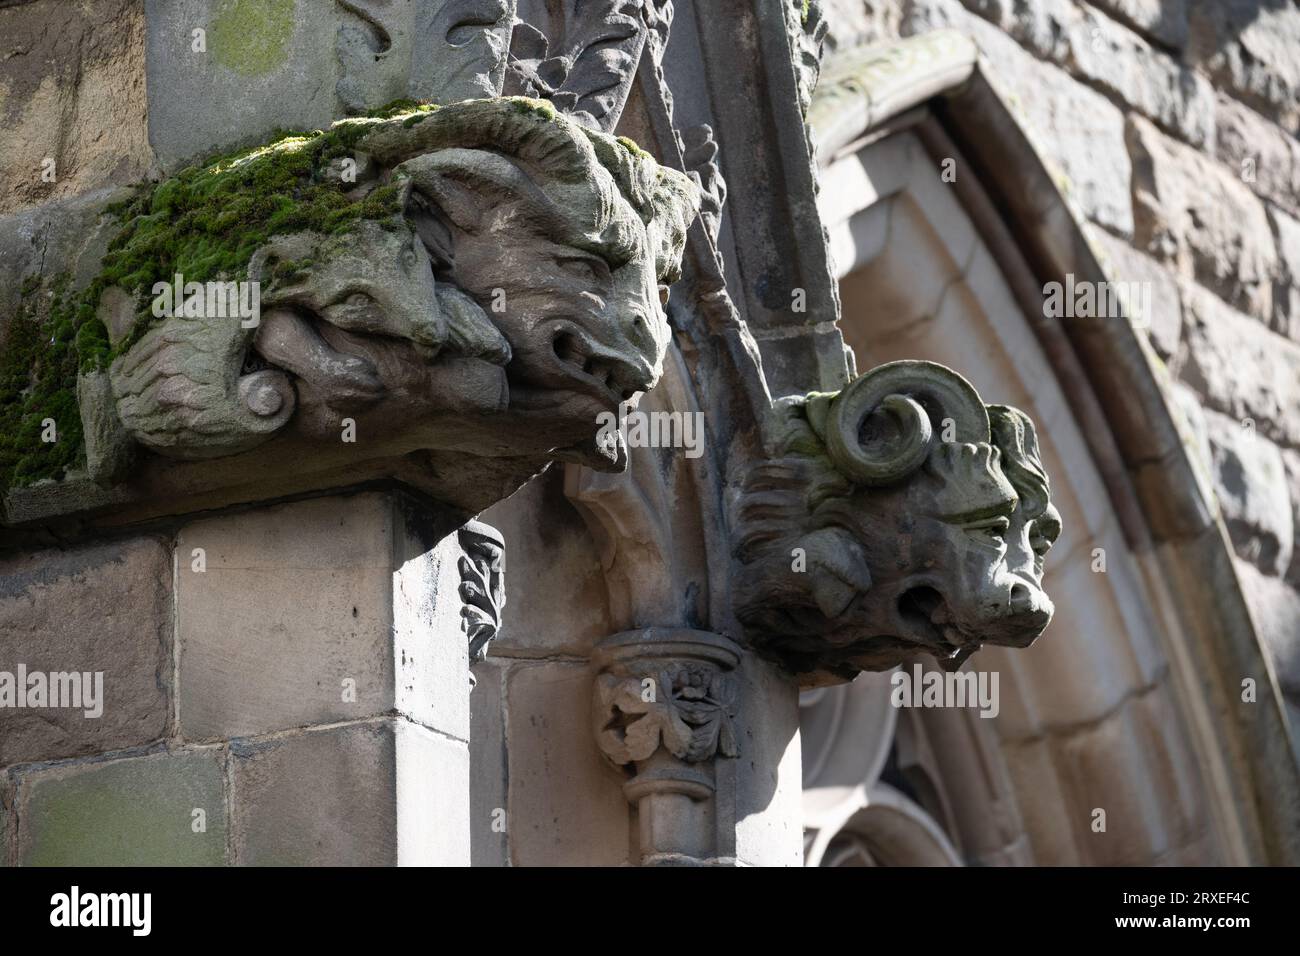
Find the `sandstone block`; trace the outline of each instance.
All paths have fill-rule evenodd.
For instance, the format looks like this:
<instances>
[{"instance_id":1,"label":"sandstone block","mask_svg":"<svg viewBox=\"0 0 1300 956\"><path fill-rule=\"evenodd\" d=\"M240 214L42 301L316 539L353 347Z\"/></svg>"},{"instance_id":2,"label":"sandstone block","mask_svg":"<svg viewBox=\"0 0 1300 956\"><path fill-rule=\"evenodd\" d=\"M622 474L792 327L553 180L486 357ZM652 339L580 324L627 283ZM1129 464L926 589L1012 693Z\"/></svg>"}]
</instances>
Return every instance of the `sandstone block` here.
<instances>
[{"instance_id":1,"label":"sandstone block","mask_svg":"<svg viewBox=\"0 0 1300 956\"><path fill-rule=\"evenodd\" d=\"M1220 93L1217 99L1217 125L1216 156L1258 195L1282 206L1294 214L1300 211L1300 141L1243 104Z\"/></svg>"},{"instance_id":2,"label":"sandstone block","mask_svg":"<svg viewBox=\"0 0 1300 956\"><path fill-rule=\"evenodd\" d=\"M1227 306L1215 296L1191 284L1185 289L1184 308L1188 357L1180 376L1204 398L1206 405L1239 421L1253 419L1257 433L1283 446L1300 447L1300 346L1264 328L1261 324Z\"/></svg>"},{"instance_id":3,"label":"sandstone block","mask_svg":"<svg viewBox=\"0 0 1300 956\"><path fill-rule=\"evenodd\" d=\"M471 753L470 804L473 810L469 823L473 866L504 866L508 864L508 835L504 830L508 785L508 759L505 735L503 690L508 664L490 659L473 666L477 681L471 696L472 716L470 742Z\"/></svg>"},{"instance_id":4,"label":"sandstone block","mask_svg":"<svg viewBox=\"0 0 1300 956\"><path fill-rule=\"evenodd\" d=\"M1105 97L1071 78L1065 71L1036 59L1001 29L964 9L957 0L918 0L910 5L901 29L906 36L945 26L961 30L974 40L989 63L997 65L989 71L990 77L1025 123L1039 150L1064 175L1061 184L1088 218L1122 236L1133 235L1133 212L1130 194L1131 166L1124 146L1124 115Z\"/></svg>"},{"instance_id":5,"label":"sandstone block","mask_svg":"<svg viewBox=\"0 0 1300 956\"><path fill-rule=\"evenodd\" d=\"M133 0L108 0L92 4L72 4L41 0L0 10L0 129L4 130L0 159L0 212L143 178L154 161L148 138L144 52L145 21L143 7Z\"/></svg>"},{"instance_id":6,"label":"sandstone block","mask_svg":"<svg viewBox=\"0 0 1300 956\"><path fill-rule=\"evenodd\" d=\"M1149 313L1134 322L1144 328L1155 351L1164 359L1169 359L1177 353L1182 334L1183 321L1180 296L1175 277L1168 268L1147 255L1134 249L1128 244L1095 227L1089 227L1086 233L1103 258L1103 265L1111 281L1126 289L1132 288L1132 283L1138 283L1140 302L1150 304Z\"/></svg>"},{"instance_id":7,"label":"sandstone block","mask_svg":"<svg viewBox=\"0 0 1300 956\"><path fill-rule=\"evenodd\" d=\"M19 857L23 865L54 866L136 865L141 866L220 865L226 861L226 813L223 770L217 752L207 750L169 753L41 769L21 774L18 785Z\"/></svg>"},{"instance_id":8,"label":"sandstone block","mask_svg":"<svg viewBox=\"0 0 1300 956\"><path fill-rule=\"evenodd\" d=\"M316 499L203 520L186 526L179 535L178 596L180 730L190 740L224 739L378 715L397 709L452 736L466 739L469 725L467 643L461 630L454 534L439 541L423 515L385 494Z\"/></svg>"},{"instance_id":9,"label":"sandstone block","mask_svg":"<svg viewBox=\"0 0 1300 956\"><path fill-rule=\"evenodd\" d=\"M469 860L469 764L466 744L443 738L398 718L305 732L264 742L232 744L232 799L235 810L235 860L242 865L320 865L467 864Z\"/></svg>"},{"instance_id":10,"label":"sandstone block","mask_svg":"<svg viewBox=\"0 0 1300 956\"><path fill-rule=\"evenodd\" d=\"M1204 2L1190 5L1190 36L1186 58L1206 71L1216 88L1225 90L1292 132L1300 128L1300 60L1294 53L1300 45L1300 10L1290 4L1227 3Z\"/></svg>"},{"instance_id":11,"label":"sandstone block","mask_svg":"<svg viewBox=\"0 0 1300 956\"><path fill-rule=\"evenodd\" d=\"M1281 453L1275 445L1257 434L1251 422L1243 423L1214 412L1206 412L1216 491L1225 522L1238 556L1271 575L1282 574L1290 565L1293 549L1293 523L1291 499Z\"/></svg>"},{"instance_id":12,"label":"sandstone block","mask_svg":"<svg viewBox=\"0 0 1300 956\"><path fill-rule=\"evenodd\" d=\"M172 597L172 565L170 548L157 539L144 537L128 541L86 546L68 551L38 551L0 560L0 670L16 675L19 664L30 674L81 673L83 704L88 691L102 685L102 699L89 709L101 711L99 717L87 717L87 707L0 707L0 766L104 752L148 743L165 736L168 716L168 690L171 683Z\"/></svg>"},{"instance_id":13,"label":"sandstone block","mask_svg":"<svg viewBox=\"0 0 1300 956\"><path fill-rule=\"evenodd\" d=\"M1269 214L1279 258L1278 276L1274 288L1274 311L1271 325L1273 329L1295 341L1300 341L1300 220L1274 207L1270 207Z\"/></svg>"},{"instance_id":14,"label":"sandstone block","mask_svg":"<svg viewBox=\"0 0 1300 956\"><path fill-rule=\"evenodd\" d=\"M1276 271L1277 257L1263 205L1234 173L1164 135L1140 117L1128 117L1127 138L1133 158L1133 186L1136 245L1160 259L1172 260L1184 276L1193 277L1236 307L1267 322L1272 312L1272 280Z\"/></svg>"},{"instance_id":15,"label":"sandstone block","mask_svg":"<svg viewBox=\"0 0 1300 956\"><path fill-rule=\"evenodd\" d=\"M623 776L604 762L591 734L591 674L586 664L549 662L512 666L506 685L507 737L511 754L507 815L511 861L515 865L620 865L629 860L628 804L622 791Z\"/></svg>"}]
</instances>

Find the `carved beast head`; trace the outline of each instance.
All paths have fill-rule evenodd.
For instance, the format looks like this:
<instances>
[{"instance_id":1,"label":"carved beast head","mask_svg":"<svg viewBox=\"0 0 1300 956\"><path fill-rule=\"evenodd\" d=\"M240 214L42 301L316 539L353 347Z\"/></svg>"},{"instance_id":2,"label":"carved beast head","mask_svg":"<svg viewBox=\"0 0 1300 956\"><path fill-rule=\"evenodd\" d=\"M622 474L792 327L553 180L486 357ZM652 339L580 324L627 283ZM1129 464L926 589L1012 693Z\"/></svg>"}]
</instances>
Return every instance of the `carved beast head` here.
<instances>
[{"instance_id":1,"label":"carved beast head","mask_svg":"<svg viewBox=\"0 0 1300 956\"><path fill-rule=\"evenodd\" d=\"M956 373L933 363L906 361L877 367L840 392L782 400L776 409L775 458L748 474L739 504L738 562L733 586L737 612L755 646L813 682L851 678L861 670L884 670L927 653L947 668L956 668L983 643L1027 646L1050 622L1053 606L1041 587L1044 555L1061 531L1031 423L1019 410L984 405L972 387Z\"/></svg>"},{"instance_id":2,"label":"carved beast head","mask_svg":"<svg viewBox=\"0 0 1300 956\"><path fill-rule=\"evenodd\" d=\"M227 318L170 318L144 336L111 370L121 420L141 443L172 458L206 458L246 451L288 424L297 434L336 439L342 417L354 418L359 435L421 447L458 447L491 456L549 452L609 467L595 443L598 413L657 383L670 335L660 299L677 274L687 228L698 211L698 190L686 176L660 167L634 145L574 124L534 101L507 98L466 101L404 118L346 121L371 127L356 140L357 182L339 186L352 201L384 188L396 197L397 214L362 221L339 235L304 232L275 236L252 256L248 278L262 280L262 319L255 331ZM476 431L465 422L487 416L493 425Z\"/></svg>"}]
</instances>

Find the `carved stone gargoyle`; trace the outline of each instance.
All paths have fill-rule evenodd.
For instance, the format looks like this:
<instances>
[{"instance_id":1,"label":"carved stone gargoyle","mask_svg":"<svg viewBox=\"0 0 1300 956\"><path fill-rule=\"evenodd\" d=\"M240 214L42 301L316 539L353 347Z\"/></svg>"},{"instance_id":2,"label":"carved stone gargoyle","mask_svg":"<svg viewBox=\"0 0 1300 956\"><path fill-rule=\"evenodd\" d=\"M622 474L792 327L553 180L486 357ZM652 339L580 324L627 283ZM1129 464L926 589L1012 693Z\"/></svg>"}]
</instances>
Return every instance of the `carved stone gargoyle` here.
<instances>
[{"instance_id":1,"label":"carved stone gargoyle","mask_svg":"<svg viewBox=\"0 0 1300 956\"><path fill-rule=\"evenodd\" d=\"M1044 556L1061 531L1031 421L1016 408L984 404L969 382L942 365L903 360L876 367L839 392L782 399L775 405L769 442L773 456L747 473L738 503L738 540L732 587L736 612L753 647L799 676L807 686L852 679L861 670L884 670L927 654L948 670L957 668L984 643L1027 647L1050 622L1054 606L1041 587Z\"/></svg>"},{"instance_id":2,"label":"carved stone gargoyle","mask_svg":"<svg viewBox=\"0 0 1300 956\"><path fill-rule=\"evenodd\" d=\"M137 287L106 295L100 308L115 352L104 387L82 389L87 435L113 434L102 422L115 417L125 439L163 459L199 463L236 456L267 478L308 468L367 477L355 467L359 461L421 454L414 468L432 476L432 494L471 513L508 494L552 460L576 461L609 471L623 468L623 452L597 444L598 416L658 381L670 333L661 304L678 271L687 229L699 209L699 190L687 176L662 167L635 145L572 122L541 101L505 97L414 109L394 116L340 121L330 133L346 132L345 146L322 154L317 140L285 141L205 170L188 183L189 195L257 188L259 163L291 160L294 149L311 153L301 163L304 187L345 226L273 231L263 223L227 224L268 233L247 259L247 279L260 283L260 318L252 328L237 317L198 312L150 320L139 305L149 290ZM142 216L175 216L178 231L187 225L163 183ZM116 462L117 474L93 475L104 484L123 480L124 455L91 452L90 460ZM209 468L176 479L187 486L225 480Z\"/></svg>"}]
</instances>

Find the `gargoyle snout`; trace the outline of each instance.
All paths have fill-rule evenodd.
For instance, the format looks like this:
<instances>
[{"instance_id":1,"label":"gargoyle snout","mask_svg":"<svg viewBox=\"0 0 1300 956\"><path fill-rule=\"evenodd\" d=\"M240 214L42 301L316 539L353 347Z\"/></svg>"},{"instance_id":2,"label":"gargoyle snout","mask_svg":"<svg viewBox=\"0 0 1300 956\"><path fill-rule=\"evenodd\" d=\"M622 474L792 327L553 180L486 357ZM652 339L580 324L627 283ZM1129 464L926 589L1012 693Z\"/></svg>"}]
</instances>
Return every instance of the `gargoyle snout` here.
<instances>
[{"instance_id":1,"label":"gargoyle snout","mask_svg":"<svg viewBox=\"0 0 1300 956\"><path fill-rule=\"evenodd\" d=\"M657 368L650 365L641 355L614 349L598 344L582 330L567 323L554 331L551 343L555 357L570 375L594 381L619 401L626 401L637 393L653 387L658 378Z\"/></svg>"}]
</instances>

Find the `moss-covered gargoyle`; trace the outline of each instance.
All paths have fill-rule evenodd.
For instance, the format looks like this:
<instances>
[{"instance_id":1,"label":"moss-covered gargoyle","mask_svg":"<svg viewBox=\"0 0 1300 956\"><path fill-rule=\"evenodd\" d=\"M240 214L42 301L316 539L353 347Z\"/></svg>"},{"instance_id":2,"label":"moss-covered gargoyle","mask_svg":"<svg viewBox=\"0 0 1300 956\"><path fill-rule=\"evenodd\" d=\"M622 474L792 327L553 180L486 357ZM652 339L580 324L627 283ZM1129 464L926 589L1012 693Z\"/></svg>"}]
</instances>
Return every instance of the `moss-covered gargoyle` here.
<instances>
[{"instance_id":1,"label":"moss-covered gargoyle","mask_svg":"<svg viewBox=\"0 0 1300 956\"><path fill-rule=\"evenodd\" d=\"M670 336L663 306L699 203L697 186L629 142L577 125L536 99L501 97L437 106L408 104L192 168L145 189L119 213L122 224L92 288L88 324L103 323L99 353L83 348L78 394L90 476L103 485L136 480L140 469L220 462L233 481L271 472L335 469L344 475L360 460L424 455L417 465L446 476L433 486L467 509L501 496L503 487L555 459L621 469L621 451L597 444L598 415L657 382ZM456 479L451 465L467 456L503 462ZM191 467L183 484L208 483ZM79 330L79 345L97 337Z\"/></svg>"},{"instance_id":2,"label":"moss-covered gargoyle","mask_svg":"<svg viewBox=\"0 0 1300 956\"><path fill-rule=\"evenodd\" d=\"M884 670L926 656L954 670L983 644L1025 647L1049 624L1054 606L1042 587L1044 557L1062 530L1031 421L1016 408L984 404L972 386L951 369L924 361L899 361L876 367L840 391L787 398L777 403L770 424L770 458L748 471L738 503L738 542L733 587L736 612L752 645L812 685L852 679L861 670Z\"/></svg>"}]
</instances>

